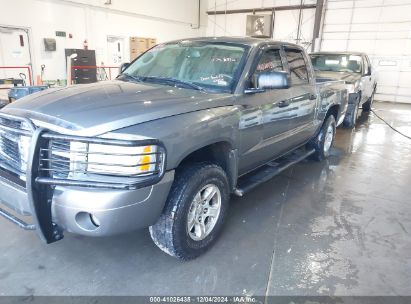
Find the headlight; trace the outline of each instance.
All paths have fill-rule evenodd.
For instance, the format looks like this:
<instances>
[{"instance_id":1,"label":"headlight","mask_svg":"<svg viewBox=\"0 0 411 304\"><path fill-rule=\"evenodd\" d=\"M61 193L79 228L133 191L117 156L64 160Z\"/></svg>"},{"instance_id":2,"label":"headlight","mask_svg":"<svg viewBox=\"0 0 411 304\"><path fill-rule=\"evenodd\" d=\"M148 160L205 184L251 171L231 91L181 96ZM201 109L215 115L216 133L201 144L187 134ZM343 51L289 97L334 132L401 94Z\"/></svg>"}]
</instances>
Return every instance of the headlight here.
<instances>
[{"instance_id":1,"label":"headlight","mask_svg":"<svg viewBox=\"0 0 411 304\"><path fill-rule=\"evenodd\" d=\"M21 171L24 172L26 171L29 154L30 149L31 137L23 135L20 135L18 141L18 145L21 162ZM28 126L26 122L22 122L20 128L24 130L31 130L29 126ZM25 174L21 177L25 180Z\"/></svg>"},{"instance_id":2,"label":"headlight","mask_svg":"<svg viewBox=\"0 0 411 304\"><path fill-rule=\"evenodd\" d=\"M349 94L350 94L355 92L355 88L356 88L355 84L348 84L346 85L347 91Z\"/></svg>"},{"instance_id":3,"label":"headlight","mask_svg":"<svg viewBox=\"0 0 411 304\"><path fill-rule=\"evenodd\" d=\"M27 168L27 160L28 162L30 148L31 138L27 136L22 136L24 135L20 136L18 143L19 152L21 160L21 168L22 172L25 172Z\"/></svg>"},{"instance_id":4,"label":"headlight","mask_svg":"<svg viewBox=\"0 0 411 304\"><path fill-rule=\"evenodd\" d=\"M114 175L130 175L128 176L140 175L144 176L156 173L156 166L158 162L157 146L153 145L130 147L108 145L96 144L89 144L87 166L87 172L92 173Z\"/></svg>"},{"instance_id":5,"label":"headlight","mask_svg":"<svg viewBox=\"0 0 411 304\"><path fill-rule=\"evenodd\" d=\"M145 177L161 173L164 158L163 149L155 145L135 146L120 146L109 144L101 144L77 142L75 141L67 142L65 148L61 148L64 144L55 141L52 145L52 153L55 160L53 169L55 173L62 170L68 174L65 176L71 179L78 178L84 175L95 174L116 177Z\"/></svg>"}]
</instances>

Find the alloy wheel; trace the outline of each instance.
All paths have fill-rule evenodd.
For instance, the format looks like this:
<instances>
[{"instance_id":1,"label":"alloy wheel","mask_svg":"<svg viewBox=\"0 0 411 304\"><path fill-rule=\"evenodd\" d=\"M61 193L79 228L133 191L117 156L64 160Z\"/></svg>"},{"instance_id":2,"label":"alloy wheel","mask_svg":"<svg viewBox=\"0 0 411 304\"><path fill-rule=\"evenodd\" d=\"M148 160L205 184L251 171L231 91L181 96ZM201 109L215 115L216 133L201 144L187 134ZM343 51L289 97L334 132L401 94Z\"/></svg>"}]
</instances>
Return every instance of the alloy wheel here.
<instances>
[{"instance_id":1,"label":"alloy wheel","mask_svg":"<svg viewBox=\"0 0 411 304\"><path fill-rule=\"evenodd\" d=\"M205 239L210 234L218 220L220 214L222 197L219 188L213 184L208 184L201 189L194 197L189 209L187 221L187 231L189 235L193 240L198 241Z\"/></svg>"}]
</instances>

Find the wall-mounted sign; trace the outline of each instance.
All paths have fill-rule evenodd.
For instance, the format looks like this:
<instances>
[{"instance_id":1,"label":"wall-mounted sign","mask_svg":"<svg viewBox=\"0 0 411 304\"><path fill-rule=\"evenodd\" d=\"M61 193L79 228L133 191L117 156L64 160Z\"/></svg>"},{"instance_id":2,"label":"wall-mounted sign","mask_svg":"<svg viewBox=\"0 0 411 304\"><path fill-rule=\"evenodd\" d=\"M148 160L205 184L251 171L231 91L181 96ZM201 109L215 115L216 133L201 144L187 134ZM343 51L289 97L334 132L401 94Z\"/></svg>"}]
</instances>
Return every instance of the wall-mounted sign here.
<instances>
[{"instance_id":1,"label":"wall-mounted sign","mask_svg":"<svg viewBox=\"0 0 411 304\"><path fill-rule=\"evenodd\" d=\"M45 51L56 51L56 40L53 38L44 38L44 41Z\"/></svg>"},{"instance_id":2,"label":"wall-mounted sign","mask_svg":"<svg viewBox=\"0 0 411 304\"><path fill-rule=\"evenodd\" d=\"M66 37L66 32L62 31L56 31L55 33L57 37Z\"/></svg>"}]
</instances>

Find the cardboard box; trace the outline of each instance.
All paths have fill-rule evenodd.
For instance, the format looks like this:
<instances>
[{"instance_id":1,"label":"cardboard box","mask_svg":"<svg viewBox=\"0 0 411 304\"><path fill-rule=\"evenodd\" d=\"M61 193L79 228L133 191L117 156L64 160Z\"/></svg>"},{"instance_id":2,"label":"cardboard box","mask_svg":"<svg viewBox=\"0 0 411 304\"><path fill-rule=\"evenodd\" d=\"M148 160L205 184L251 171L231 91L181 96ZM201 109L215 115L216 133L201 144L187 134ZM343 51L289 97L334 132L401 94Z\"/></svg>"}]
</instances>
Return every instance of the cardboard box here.
<instances>
[{"instance_id":1,"label":"cardboard box","mask_svg":"<svg viewBox=\"0 0 411 304\"><path fill-rule=\"evenodd\" d=\"M139 37L130 37L130 43L145 43L145 42L147 38Z\"/></svg>"},{"instance_id":2,"label":"cardboard box","mask_svg":"<svg viewBox=\"0 0 411 304\"><path fill-rule=\"evenodd\" d=\"M154 38L134 37L130 37L130 60L134 59L149 49L156 45L156 39Z\"/></svg>"},{"instance_id":3,"label":"cardboard box","mask_svg":"<svg viewBox=\"0 0 411 304\"><path fill-rule=\"evenodd\" d=\"M134 52L130 52L130 60L133 60L142 54L144 52L138 51Z\"/></svg>"},{"instance_id":4,"label":"cardboard box","mask_svg":"<svg viewBox=\"0 0 411 304\"><path fill-rule=\"evenodd\" d=\"M150 48L156 45L157 44L156 39L148 39L147 41L148 45L147 43L148 48Z\"/></svg>"}]
</instances>

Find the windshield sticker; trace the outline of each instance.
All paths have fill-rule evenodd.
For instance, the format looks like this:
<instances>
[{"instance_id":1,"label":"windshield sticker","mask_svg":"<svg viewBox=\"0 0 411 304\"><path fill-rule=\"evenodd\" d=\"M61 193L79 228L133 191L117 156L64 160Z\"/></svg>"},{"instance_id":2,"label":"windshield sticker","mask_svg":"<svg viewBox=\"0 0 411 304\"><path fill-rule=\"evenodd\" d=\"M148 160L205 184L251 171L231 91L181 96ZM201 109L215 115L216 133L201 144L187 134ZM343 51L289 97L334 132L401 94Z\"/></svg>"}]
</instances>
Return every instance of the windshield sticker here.
<instances>
[{"instance_id":1,"label":"windshield sticker","mask_svg":"<svg viewBox=\"0 0 411 304\"><path fill-rule=\"evenodd\" d=\"M204 82L210 81L217 84L221 86L225 86L228 85L227 81L224 80L224 75L220 74L218 75L213 75L202 77L200 77L200 79L203 83Z\"/></svg>"},{"instance_id":2,"label":"windshield sticker","mask_svg":"<svg viewBox=\"0 0 411 304\"><path fill-rule=\"evenodd\" d=\"M212 57L212 62L237 62L237 59L236 58L228 57Z\"/></svg>"}]
</instances>

